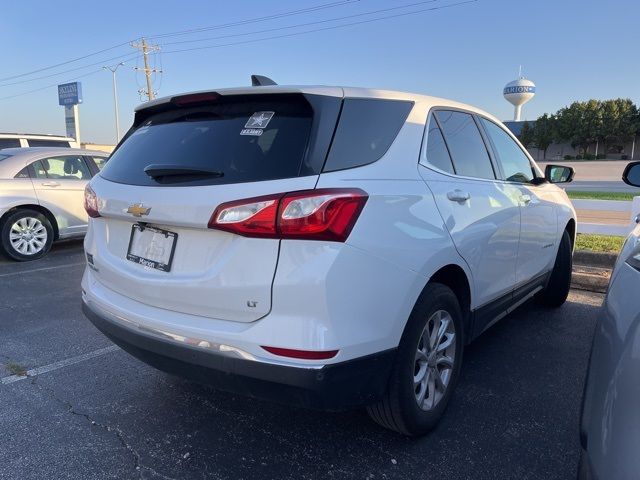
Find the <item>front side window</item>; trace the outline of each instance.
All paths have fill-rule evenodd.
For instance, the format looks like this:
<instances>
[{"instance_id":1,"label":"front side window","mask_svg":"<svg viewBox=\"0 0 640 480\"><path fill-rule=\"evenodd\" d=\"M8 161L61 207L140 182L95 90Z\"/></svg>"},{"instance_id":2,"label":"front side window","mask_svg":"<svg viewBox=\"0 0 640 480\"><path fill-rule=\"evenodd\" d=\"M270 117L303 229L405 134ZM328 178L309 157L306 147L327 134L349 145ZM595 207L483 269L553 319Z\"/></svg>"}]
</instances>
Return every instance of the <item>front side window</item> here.
<instances>
[{"instance_id":1,"label":"front side window","mask_svg":"<svg viewBox=\"0 0 640 480\"><path fill-rule=\"evenodd\" d=\"M90 172L84 160L81 156L74 155L72 156L63 156L51 157L39 160L32 164L34 168L36 178L43 179L82 180L90 180L91 176Z\"/></svg>"},{"instance_id":2,"label":"front side window","mask_svg":"<svg viewBox=\"0 0 640 480\"><path fill-rule=\"evenodd\" d=\"M505 180L522 183L530 183L534 177L534 173L530 162L528 158L522 150L516 143L504 130L494 123L482 117L481 121L496 151L497 159L503 171Z\"/></svg>"},{"instance_id":3,"label":"front side window","mask_svg":"<svg viewBox=\"0 0 640 480\"><path fill-rule=\"evenodd\" d=\"M440 170L450 173L455 173L451 159L441 131L433 115L431 115L428 124L428 129L426 147L424 154L424 160L429 164Z\"/></svg>"},{"instance_id":4,"label":"front side window","mask_svg":"<svg viewBox=\"0 0 640 480\"><path fill-rule=\"evenodd\" d=\"M456 175L486 179L496 179L491 161L484 142L472 115L463 112L440 110L434 113L440 125L454 165Z\"/></svg>"}]
</instances>

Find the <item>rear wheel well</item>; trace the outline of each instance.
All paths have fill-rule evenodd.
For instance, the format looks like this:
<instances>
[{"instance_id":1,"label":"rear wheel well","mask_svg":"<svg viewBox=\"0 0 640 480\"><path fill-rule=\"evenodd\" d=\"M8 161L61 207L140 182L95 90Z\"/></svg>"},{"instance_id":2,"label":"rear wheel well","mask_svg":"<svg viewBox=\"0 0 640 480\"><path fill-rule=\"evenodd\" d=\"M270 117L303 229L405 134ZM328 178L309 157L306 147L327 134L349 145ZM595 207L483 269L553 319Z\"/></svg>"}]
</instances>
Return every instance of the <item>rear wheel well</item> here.
<instances>
[{"instance_id":1,"label":"rear wheel well","mask_svg":"<svg viewBox=\"0 0 640 480\"><path fill-rule=\"evenodd\" d=\"M457 298L464 316L465 334L465 341L468 341L470 330L470 304L471 298L470 285L466 274L460 266L452 264L441 268L430 278L429 283L439 283L445 285L453 291Z\"/></svg>"},{"instance_id":2,"label":"rear wheel well","mask_svg":"<svg viewBox=\"0 0 640 480\"><path fill-rule=\"evenodd\" d=\"M565 229L569 234L571 242L572 250L574 246L576 238L576 224L574 218L570 219L565 228Z\"/></svg>"},{"instance_id":3,"label":"rear wheel well","mask_svg":"<svg viewBox=\"0 0 640 480\"><path fill-rule=\"evenodd\" d=\"M59 232L57 223L55 218L53 214L47 209L39 205L33 204L24 204L12 208L5 213L0 220L0 227L2 226L8 217L17 211L22 210L33 210L38 212L44 215L50 222L54 232L54 240L57 240L59 237Z\"/></svg>"}]
</instances>

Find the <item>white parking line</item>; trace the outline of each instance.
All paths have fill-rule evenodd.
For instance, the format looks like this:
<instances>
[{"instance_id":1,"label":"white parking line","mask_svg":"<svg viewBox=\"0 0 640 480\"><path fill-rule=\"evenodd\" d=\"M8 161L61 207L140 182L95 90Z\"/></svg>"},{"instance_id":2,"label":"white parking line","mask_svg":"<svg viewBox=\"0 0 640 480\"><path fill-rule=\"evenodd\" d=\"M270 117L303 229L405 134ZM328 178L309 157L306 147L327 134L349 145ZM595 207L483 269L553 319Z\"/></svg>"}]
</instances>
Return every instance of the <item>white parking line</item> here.
<instances>
[{"instance_id":1,"label":"white parking line","mask_svg":"<svg viewBox=\"0 0 640 480\"><path fill-rule=\"evenodd\" d=\"M68 264L49 267L45 267L36 269L17 271L8 273L0 274L0 277L5 277L30 273L45 271L61 268L72 267L76 266L85 265L85 262L80 262L78 263Z\"/></svg>"},{"instance_id":2,"label":"white parking line","mask_svg":"<svg viewBox=\"0 0 640 480\"><path fill-rule=\"evenodd\" d=\"M119 350L119 346L113 345L108 347L107 347L74 357L47 365L28 370L26 371L26 375L13 375L1 378L0 383L4 385L12 383L56 370L88 360L105 354Z\"/></svg>"}]
</instances>

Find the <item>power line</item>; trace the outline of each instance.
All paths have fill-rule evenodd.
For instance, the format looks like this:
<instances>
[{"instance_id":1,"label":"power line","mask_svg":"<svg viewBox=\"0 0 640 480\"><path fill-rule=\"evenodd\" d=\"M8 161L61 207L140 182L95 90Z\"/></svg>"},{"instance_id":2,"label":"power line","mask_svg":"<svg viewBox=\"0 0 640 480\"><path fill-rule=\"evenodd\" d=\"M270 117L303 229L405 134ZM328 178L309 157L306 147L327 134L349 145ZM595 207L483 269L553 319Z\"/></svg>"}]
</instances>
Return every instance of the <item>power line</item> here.
<instances>
[{"instance_id":1,"label":"power line","mask_svg":"<svg viewBox=\"0 0 640 480\"><path fill-rule=\"evenodd\" d=\"M162 38L206 31L259 22L321 10L349 4L360 1L361 0L342 0L301 9L283 12L277 14L261 17L257 17L230 23L181 31L165 33L152 36L147 38ZM62 62L22 73L0 78L0 82L17 79L66 65L128 45L138 39L130 39L130 40ZM88 65L84 67L92 66L115 60L123 57L114 57ZM49 76L44 76L37 79L47 78ZM75 71L73 69L64 72ZM17 84L17 82L8 85Z\"/></svg>"},{"instance_id":2,"label":"power line","mask_svg":"<svg viewBox=\"0 0 640 480\"><path fill-rule=\"evenodd\" d=\"M72 82L80 78L82 78L99 73L103 71L103 68L81 75L75 76L74 78L53 84L48 85L43 87L20 93L4 97L0 97L0 100L5 100L29 94L47 89L53 87L57 87L59 83L67 83Z\"/></svg>"},{"instance_id":3,"label":"power line","mask_svg":"<svg viewBox=\"0 0 640 480\"><path fill-rule=\"evenodd\" d=\"M222 24L207 27L203 27L161 34L153 35L146 37L151 39L185 35L226 28L260 22L308 13L331 8L352 4L361 0L341 0L296 10L288 11L266 16L253 18Z\"/></svg>"},{"instance_id":4,"label":"power line","mask_svg":"<svg viewBox=\"0 0 640 480\"><path fill-rule=\"evenodd\" d=\"M133 54L129 53L129 54L113 57L97 62L50 74L42 76L29 79L26 79L14 82L0 84L0 88L15 85L21 84L57 76L76 71L85 69L93 66L100 65L111 62L117 60L125 62L129 61L139 55L136 53Z\"/></svg>"},{"instance_id":5,"label":"power line","mask_svg":"<svg viewBox=\"0 0 640 480\"><path fill-rule=\"evenodd\" d=\"M347 23L286 34L264 37L260 38L222 44L208 45L183 49L165 51L162 53L177 53L239 45L264 41L274 39L285 38L319 32L332 30L357 25L371 23L384 20L423 13L445 9L477 2L479 0L467 0L449 4L436 6L390 15L381 16L376 18ZM200 41L207 41L218 38L225 38L243 35L249 35L292 28L297 28L317 24L326 23L332 21L336 21L395 10L404 8L408 8L422 4L435 2L440 0L426 0L421 2L367 12L335 18L330 20L325 20L258 31L189 41L179 42L170 42L165 45L181 43L188 43ZM138 56L138 54L126 54L83 66L49 75L37 78L40 79L63 74L97 65L101 65L110 61L122 59L126 57ZM5 100L36 92L57 86L58 83L16 94L4 97L0 97L0 100ZM99 69L59 83L64 83L72 81L92 75L102 71L102 69ZM149 73L149 77L155 70L147 65L143 68L138 68ZM92 55L88 55L56 65L57 66L67 64ZM247 20L247 23L264 19L270 19L276 16L270 16L257 19ZM324 5L341 5L347 3L352 3L352 1L344 1ZM0 81L26 76L26 74L3 78ZM209 29L222 28L232 24L225 24L214 27L205 27ZM127 43L124 43L95 53L107 51ZM151 86L147 82L147 93L151 91ZM52 66L37 70L41 71L56 67ZM166 36L175 35L187 32L179 32L174 34L165 34ZM0 85L0 87L16 84L21 82ZM330 8L327 6L311 7L312 8ZM196 30L203 30L201 29L194 29L188 33L191 33ZM310 9L303 9L306 11ZM35 73L35 71L29 73Z\"/></svg>"},{"instance_id":6,"label":"power line","mask_svg":"<svg viewBox=\"0 0 640 480\"><path fill-rule=\"evenodd\" d=\"M434 3L440 0L427 0L419 2L382 9L344 16L336 17L329 19L273 28L249 32L216 36L198 39L185 40L163 43L163 46L191 43L195 43L203 41L215 40L271 32L307 26L327 23L354 18L403 9L425 4Z\"/></svg>"},{"instance_id":7,"label":"power line","mask_svg":"<svg viewBox=\"0 0 640 480\"><path fill-rule=\"evenodd\" d=\"M127 45L131 42L129 41L118 44L111 47L94 52L66 61L57 64L44 67L24 73L2 78L0 78L0 82L8 80L19 78L55 68L61 66L69 64L93 56L118 48L125 45Z\"/></svg>"},{"instance_id":8,"label":"power line","mask_svg":"<svg viewBox=\"0 0 640 480\"><path fill-rule=\"evenodd\" d=\"M168 54L224 47L265 41L274 39L285 38L323 31L325 31L357 25L370 23L383 20L439 10L476 2L479 0L467 0L451 4L433 7L402 13L380 17L373 19L365 20L320 28L286 34L247 40L207 46L196 47L174 50L164 50L163 53Z\"/></svg>"}]
</instances>

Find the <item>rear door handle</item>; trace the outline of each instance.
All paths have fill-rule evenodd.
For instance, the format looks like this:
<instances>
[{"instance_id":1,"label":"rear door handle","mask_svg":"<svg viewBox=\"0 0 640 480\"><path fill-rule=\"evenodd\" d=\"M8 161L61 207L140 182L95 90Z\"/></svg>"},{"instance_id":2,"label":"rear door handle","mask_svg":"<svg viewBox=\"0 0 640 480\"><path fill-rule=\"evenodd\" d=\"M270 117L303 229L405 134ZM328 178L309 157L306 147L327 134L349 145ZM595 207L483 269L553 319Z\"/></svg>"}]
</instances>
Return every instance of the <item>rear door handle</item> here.
<instances>
[{"instance_id":1,"label":"rear door handle","mask_svg":"<svg viewBox=\"0 0 640 480\"><path fill-rule=\"evenodd\" d=\"M52 187L56 187L60 186L60 184L59 182L51 181L41 182L42 187L43 186Z\"/></svg>"},{"instance_id":2,"label":"rear door handle","mask_svg":"<svg viewBox=\"0 0 640 480\"><path fill-rule=\"evenodd\" d=\"M457 189L447 193L447 197L449 200L461 203L465 202L470 199L470 194L467 192L462 191L458 189Z\"/></svg>"},{"instance_id":3,"label":"rear door handle","mask_svg":"<svg viewBox=\"0 0 640 480\"><path fill-rule=\"evenodd\" d=\"M525 205L528 205L531 201L531 196L527 194L523 194L521 197L521 199Z\"/></svg>"}]
</instances>

